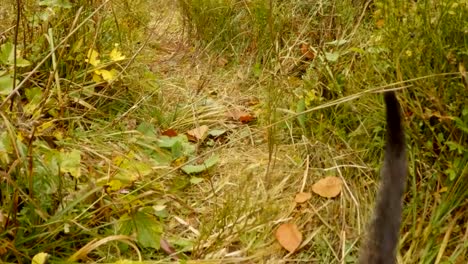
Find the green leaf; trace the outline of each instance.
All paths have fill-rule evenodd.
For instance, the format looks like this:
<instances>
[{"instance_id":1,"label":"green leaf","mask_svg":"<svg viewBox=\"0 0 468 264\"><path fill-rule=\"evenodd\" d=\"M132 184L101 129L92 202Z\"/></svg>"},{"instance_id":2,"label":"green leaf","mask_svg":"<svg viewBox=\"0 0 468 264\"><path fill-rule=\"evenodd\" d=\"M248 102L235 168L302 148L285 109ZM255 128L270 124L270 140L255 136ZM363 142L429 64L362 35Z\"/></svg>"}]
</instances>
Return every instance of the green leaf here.
<instances>
[{"instance_id":1,"label":"green leaf","mask_svg":"<svg viewBox=\"0 0 468 264\"><path fill-rule=\"evenodd\" d=\"M13 90L13 78L9 75L3 75L5 76L0 76L0 95L9 95Z\"/></svg>"},{"instance_id":2,"label":"green leaf","mask_svg":"<svg viewBox=\"0 0 468 264\"><path fill-rule=\"evenodd\" d=\"M191 177L190 179L190 183L195 184L197 184L203 181L205 179L198 177Z\"/></svg>"},{"instance_id":3,"label":"green leaf","mask_svg":"<svg viewBox=\"0 0 468 264\"><path fill-rule=\"evenodd\" d=\"M325 52L325 56L328 61L332 62L336 62L339 58L339 54L338 52L334 52L330 53L329 52Z\"/></svg>"},{"instance_id":4,"label":"green leaf","mask_svg":"<svg viewBox=\"0 0 468 264\"><path fill-rule=\"evenodd\" d=\"M143 122L137 127L137 131L141 132L145 136L154 138L156 134L155 128L154 127L151 123Z\"/></svg>"},{"instance_id":5,"label":"green leaf","mask_svg":"<svg viewBox=\"0 0 468 264\"><path fill-rule=\"evenodd\" d=\"M138 211L135 215L134 219L136 228L137 236L137 240L140 245L144 247L158 249L160 248L160 238L163 231L163 228L160 222L157 221L155 217L143 211Z\"/></svg>"},{"instance_id":6,"label":"green leaf","mask_svg":"<svg viewBox=\"0 0 468 264\"><path fill-rule=\"evenodd\" d=\"M11 42L7 42L0 46L0 63L9 65L10 62L13 61L13 54L14 56L13 47L14 46Z\"/></svg>"},{"instance_id":7,"label":"green leaf","mask_svg":"<svg viewBox=\"0 0 468 264\"><path fill-rule=\"evenodd\" d=\"M14 63L14 46L12 43L8 42L0 46L0 63L2 63L8 65L13 65ZM21 67L26 67L31 65L32 64L28 61L20 57L17 57L16 66ZM17 56L21 53L17 50Z\"/></svg>"},{"instance_id":8,"label":"green leaf","mask_svg":"<svg viewBox=\"0 0 468 264\"><path fill-rule=\"evenodd\" d=\"M182 156L188 156L193 153L194 153L196 149L194 144L191 144L188 140L187 136L185 135L179 135L175 137L161 136L157 141L158 146L162 148L166 148L171 149L172 155L173 155L173 159L176 159Z\"/></svg>"},{"instance_id":9,"label":"green leaf","mask_svg":"<svg viewBox=\"0 0 468 264\"><path fill-rule=\"evenodd\" d=\"M62 173L68 173L74 177L79 178L81 175L80 165L81 161L81 152L75 149L70 152L61 152L60 155L60 169Z\"/></svg>"},{"instance_id":10,"label":"green leaf","mask_svg":"<svg viewBox=\"0 0 468 264\"><path fill-rule=\"evenodd\" d=\"M175 143L176 144L178 142L188 142L188 140L186 136L184 135L179 135L175 137L162 136L157 140L158 146L162 148L167 148L171 149Z\"/></svg>"},{"instance_id":11,"label":"green leaf","mask_svg":"<svg viewBox=\"0 0 468 264\"><path fill-rule=\"evenodd\" d=\"M29 115L33 114L38 108L42 99L42 90L37 87L29 89L26 89L25 93L28 100L28 102L24 107L24 112Z\"/></svg>"},{"instance_id":12,"label":"green leaf","mask_svg":"<svg viewBox=\"0 0 468 264\"><path fill-rule=\"evenodd\" d=\"M2 131L4 132L0 133L0 166L1 164L1 163L8 164L11 162L10 156L9 154L13 153L14 149L9 136L7 133L8 132Z\"/></svg>"},{"instance_id":13,"label":"green leaf","mask_svg":"<svg viewBox=\"0 0 468 264\"><path fill-rule=\"evenodd\" d=\"M118 166L121 170L116 174L114 178L121 181L125 184L133 182L137 180L142 177L149 175L153 171L151 165L143 162L128 158L123 158Z\"/></svg>"},{"instance_id":14,"label":"green leaf","mask_svg":"<svg viewBox=\"0 0 468 264\"><path fill-rule=\"evenodd\" d=\"M208 131L208 135L215 137L217 137L227 132L226 130L222 129L215 129Z\"/></svg>"},{"instance_id":15,"label":"green leaf","mask_svg":"<svg viewBox=\"0 0 468 264\"><path fill-rule=\"evenodd\" d=\"M299 100L296 107L296 113L300 113L304 111L305 111L306 106L305 105L305 101L303 98ZM305 123L306 119L306 116L303 114L301 114L297 116L297 119L302 129L306 129Z\"/></svg>"},{"instance_id":16,"label":"green leaf","mask_svg":"<svg viewBox=\"0 0 468 264\"><path fill-rule=\"evenodd\" d=\"M200 173L207 170L217 164L219 160L218 156L214 155L212 156L203 162L203 164L197 165L188 165L181 167L182 171L188 174L195 174Z\"/></svg>"},{"instance_id":17,"label":"green leaf","mask_svg":"<svg viewBox=\"0 0 468 264\"><path fill-rule=\"evenodd\" d=\"M65 8L67 9L72 7L72 5L69 1L65 0L42 0L44 1L39 1L39 5L42 6L46 6L50 8L56 7L57 8Z\"/></svg>"},{"instance_id":18,"label":"green leaf","mask_svg":"<svg viewBox=\"0 0 468 264\"><path fill-rule=\"evenodd\" d=\"M31 64L28 60L21 58L17 58L16 62L16 66L19 67L27 67L31 65ZM13 62L12 63L13 65Z\"/></svg>"}]
</instances>

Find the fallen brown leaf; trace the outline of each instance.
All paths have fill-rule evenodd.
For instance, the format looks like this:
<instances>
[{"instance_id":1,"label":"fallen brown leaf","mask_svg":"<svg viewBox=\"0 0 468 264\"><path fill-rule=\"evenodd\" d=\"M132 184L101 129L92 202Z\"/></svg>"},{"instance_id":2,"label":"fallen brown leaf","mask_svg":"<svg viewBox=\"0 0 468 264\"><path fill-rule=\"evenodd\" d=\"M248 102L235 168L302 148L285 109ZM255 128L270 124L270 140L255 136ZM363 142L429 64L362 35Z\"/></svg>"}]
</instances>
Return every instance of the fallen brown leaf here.
<instances>
[{"instance_id":1,"label":"fallen brown leaf","mask_svg":"<svg viewBox=\"0 0 468 264\"><path fill-rule=\"evenodd\" d=\"M209 129L209 127L205 125L203 125L201 126L191 130L187 131L188 136L192 137L196 140L203 140L206 136Z\"/></svg>"},{"instance_id":2,"label":"fallen brown leaf","mask_svg":"<svg viewBox=\"0 0 468 264\"><path fill-rule=\"evenodd\" d=\"M178 133L173 129L168 129L164 131L160 134L170 137L174 137L178 135Z\"/></svg>"},{"instance_id":3,"label":"fallen brown leaf","mask_svg":"<svg viewBox=\"0 0 468 264\"><path fill-rule=\"evenodd\" d=\"M300 245L302 241L302 235L298 229L297 225L293 223L287 223L280 225L276 231L275 236L281 246L291 253L295 252L298 248Z\"/></svg>"},{"instance_id":4,"label":"fallen brown leaf","mask_svg":"<svg viewBox=\"0 0 468 264\"><path fill-rule=\"evenodd\" d=\"M312 195L310 194L312 193L303 192L299 192L301 193L296 194L295 198L295 202L298 203L303 203L310 199Z\"/></svg>"},{"instance_id":5,"label":"fallen brown leaf","mask_svg":"<svg viewBox=\"0 0 468 264\"><path fill-rule=\"evenodd\" d=\"M315 183L312 187L312 191L317 194L323 197L330 198L336 197L340 194L342 187L342 181L339 177L330 176L325 178L324 178Z\"/></svg>"},{"instance_id":6,"label":"fallen brown leaf","mask_svg":"<svg viewBox=\"0 0 468 264\"><path fill-rule=\"evenodd\" d=\"M315 58L315 54L310 47L309 44L303 43L302 43L300 47L301 52L303 57L307 60L313 60Z\"/></svg>"},{"instance_id":7,"label":"fallen brown leaf","mask_svg":"<svg viewBox=\"0 0 468 264\"><path fill-rule=\"evenodd\" d=\"M239 121L243 123L247 123L254 120L255 118L254 116L247 112L237 109L232 109L234 110L229 110L226 115L234 120L235 120Z\"/></svg>"}]
</instances>

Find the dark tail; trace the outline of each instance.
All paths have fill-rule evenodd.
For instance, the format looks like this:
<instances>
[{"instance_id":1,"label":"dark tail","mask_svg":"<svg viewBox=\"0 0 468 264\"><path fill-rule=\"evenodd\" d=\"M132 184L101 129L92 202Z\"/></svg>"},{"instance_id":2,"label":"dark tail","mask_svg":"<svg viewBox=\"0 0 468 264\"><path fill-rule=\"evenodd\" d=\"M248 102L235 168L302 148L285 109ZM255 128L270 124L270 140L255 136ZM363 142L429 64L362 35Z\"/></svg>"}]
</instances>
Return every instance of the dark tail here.
<instances>
[{"instance_id":1,"label":"dark tail","mask_svg":"<svg viewBox=\"0 0 468 264\"><path fill-rule=\"evenodd\" d=\"M402 199L405 187L407 171L407 165L405 139L400 106L394 92L392 91L384 94L386 109L387 130L384 163L381 173L381 185L378 195L373 219L370 226L367 241L362 249L359 263L364 264L396 264L396 249L398 245L400 227L402 210Z\"/></svg>"}]
</instances>

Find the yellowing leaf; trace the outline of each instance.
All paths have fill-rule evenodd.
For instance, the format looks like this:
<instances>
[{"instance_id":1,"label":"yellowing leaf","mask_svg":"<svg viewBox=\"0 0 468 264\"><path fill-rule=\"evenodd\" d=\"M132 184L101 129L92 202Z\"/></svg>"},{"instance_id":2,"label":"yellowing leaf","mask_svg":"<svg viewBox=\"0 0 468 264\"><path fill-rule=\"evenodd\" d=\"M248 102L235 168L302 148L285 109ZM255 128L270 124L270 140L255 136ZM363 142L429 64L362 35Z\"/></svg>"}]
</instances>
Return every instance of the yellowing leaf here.
<instances>
[{"instance_id":1,"label":"yellowing leaf","mask_svg":"<svg viewBox=\"0 0 468 264\"><path fill-rule=\"evenodd\" d=\"M41 133L50 128L54 125L54 120L50 121L44 123L37 127L37 132L40 133Z\"/></svg>"},{"instance_id":2,"label":"yellowing leaf","mask_svg":"<svg viewBox=\"0 0 468 264\"><path fill-rule=\"evenodd\" d=\"M203 140L206 136L209 129L209 127L205 125L203 125L201 126L186 132L191 137L192 137L196 140Z\"/></svg>"},{"instance_id":3,"label":"yellowing leaf","mask_svg":"<svg viewBox=\"0 0 468 264\"><path fill-rule=\"evenodd\" d=\"M111 52L109 56L112 61L117 61L125 59L125 55L124 57L121 52L116 48L114 48Z\"/></svg>"},{"instance_id":4,"label":"yellowing leaf","mask_svg":"<svg viewBox=\"0 0 468 264\"><path fill-rule=\"evenodd\" d=\"M295 202L298 203L303 203L310 199L312 195L310 194L312 193L302 192L297 194L296 194L295 198Z\"/></svg>"},{"instance_id":5,"label":"yellowing leaf","mask_svg":"<svg viewBox=\"0 0 468 264\"><path fill-rule=\"evenodd\" d=\"M47 258L48 260L49 254L47 253L41 252L37 254L32 258L31 264L43 264L47 263Z\"/></svg>"},{"instance_id":6,"label":"yellowing leaf","mask_svg":"<svg viewBox=\"0 0 468 264\"><path fill-rule=\"evenodd\" d=\"M302 235L298 229L297 225L293 223L286 223L279 226L275 233L275 236L281 246L291 253L295 252L298 248L300 245L302 241Z\"/></svg>"},{"instance_id":7,"label":"yellowing leaf","mask_svg":"<svg viewBox=\"0 0 468 264\"><path fill-rule=\"evenodd\" d=\"M96 67L100 64L100 60L98 58L99 54L96 50L92 49L90 49L87 54L87 59L85 59L85 61Z\"/></svg>"},{"instance_id":8,"label":"yellowing leaf","mask_svg":"<svg viewBox=\"0 0 468 264\"><path fill-rule=\"evenodd\" d=\"M92 78L95 83L99 83L103 81L102 77L98 74L94 73L92 77Z\"/></svg>"},{"instance_id":9,"label":"yellowing leaf","mask_svg":"<svg viewBox=\"0 0 468 264\"><path fill-rule=\"evenodd\" d=\"M342 181L339 177L329 176L316 182L312 187L312 191L317 194L323 197L330 198L336 197L340 194L342 187Z\"/></svg>"},{"instance_id":10,"label":"yellowing leaf","mask_svg":"<svg viewBox=\"0 0 468 264\"><path fill-rule=\"evenodd\" d=\"M106 70L102 69L100 70L96 70L95 73L101 76L105 81L109 81L114 80L116 76L116 72L111 70L111 71Z\"/></svg>"},{"instance_id":11,"label":"yellowing leaf","mask_svg":"<svg viewBox=\"0 0 468 264\"><path fill-rule=\"evenodd\" d=\"M73 176L77 178L79 178L81 175L80 162L81 164L81 152L75 149L70 152L61 152L60 155L60 168L61 172L66 173L68 173Z\"/></svg>"},{"instance_id":12,"label":"yellowing leaf","mask_svg":"<svg viewBox=\"0 0 468 264\"><path fill-rule=\"evenodd\" d=\"M109 181L107 185L109 186L109 190L112 191L116 191L120 190L123 186L122 182L119 180L114 179L114 180Z\"/></svg>"}]
</instances>

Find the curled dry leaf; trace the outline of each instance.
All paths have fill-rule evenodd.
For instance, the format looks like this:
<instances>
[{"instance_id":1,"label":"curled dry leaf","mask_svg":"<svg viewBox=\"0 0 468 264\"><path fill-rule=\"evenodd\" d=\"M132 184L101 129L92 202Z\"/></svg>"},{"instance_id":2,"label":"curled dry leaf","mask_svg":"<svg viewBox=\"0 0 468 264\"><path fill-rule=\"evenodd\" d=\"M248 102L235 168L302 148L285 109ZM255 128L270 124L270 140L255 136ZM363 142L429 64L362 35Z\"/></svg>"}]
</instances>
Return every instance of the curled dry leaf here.
<instances>
[{"instance_id":1,"label":"curled dry leaf","mask_svg":"<svg viewBox=\"0 0 468 264\"><path fill-rule=\"evenodd\" d=\"M298 203L303 203L310 199L312 195L310 194L312 193L303 192L299 192L301 193L296 194L295 198L295 202Z\"/></svg>"},{"instance_id":2,"label":"curled dry leaf","mask_svg":"<svg viewBox=\"0 0 468 264\"><path fill-rule=\"evenodd\" d=\"M316 182L312 187L312 191L317 194L323 197L330 198L336 197L340 194L342 187L342 181L339 177L329 176Z\"/></svg>"},{"instance_id":3,"label":"curled dry leaf","mask_svg":"<svg viewBox=\"0 0 468 264\"><path fill-rule=\"evenodd\" d=\"M243 123L247 123L252 121L255 120L255 117L249 113L238 109L233 109L228 111L227 116L233 119L234 120L239 121Z\"/></svg>"},{"instance_id":4,"label":"curled dry leaf","mask_svg":"<svg viewBox=\"0 0 468 264\"><path fill-rule=\"evenodd\" d=\"M298 229L297 225L293 223L287 223L280 225L276 231L275 236L281 246L291 253L295 252L298 248L300 245L302 241L302 235Z\"/></svg>"},{"instance_id":5,"label":"curled dry leaf","mask_svg":"<svg viewBox=\"0 0 468 264\"><path fill-rule=\"evenodd\" d=\"M209 129L209 127L205 125L203 125L201 126L191 130L187 131L187 135L192 138L196 140L203 140L206 136Z\"/></svg>"}]
</instances>

